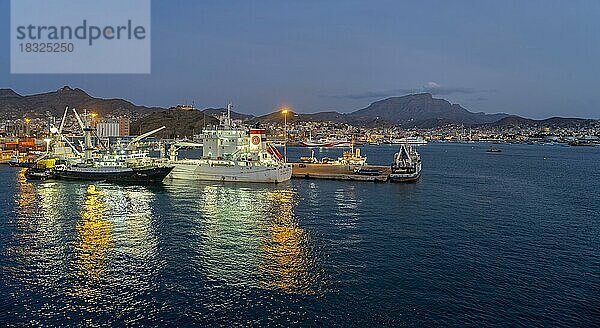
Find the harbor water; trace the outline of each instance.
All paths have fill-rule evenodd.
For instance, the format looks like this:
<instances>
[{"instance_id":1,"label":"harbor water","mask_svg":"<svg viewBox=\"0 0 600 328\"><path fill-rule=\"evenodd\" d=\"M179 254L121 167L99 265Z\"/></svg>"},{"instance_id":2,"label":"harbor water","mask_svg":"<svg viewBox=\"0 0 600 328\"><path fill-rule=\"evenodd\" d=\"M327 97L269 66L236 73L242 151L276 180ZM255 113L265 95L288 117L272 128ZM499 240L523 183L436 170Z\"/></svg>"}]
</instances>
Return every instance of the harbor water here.
<instances>
[{"instance_id":1,"label":"harbor water","mask_svg":"<svg viewBox=\"0 0 600 328\"><path fill-rule=\"evenodd\" d=\"M581 327L600 325L600 148L529 145L500 145L501 153L487 153L488 144L431 144L418 147L423 161L423 176L417 184L402 184L315 180L295 180L275 185L169 181L153 186L119 185L97 182L92 193L85 182L58 181L26 182L23 169L0 166L0 326L46 325L53 326L142 325L281 326L526 326ZM371 164L388 165L398 147L393 144L361 148ZM308 148L288 148L288 158L311 156ZM314 150L317 157L342 155L340 149Z\"/></svg>"}]
</instances>

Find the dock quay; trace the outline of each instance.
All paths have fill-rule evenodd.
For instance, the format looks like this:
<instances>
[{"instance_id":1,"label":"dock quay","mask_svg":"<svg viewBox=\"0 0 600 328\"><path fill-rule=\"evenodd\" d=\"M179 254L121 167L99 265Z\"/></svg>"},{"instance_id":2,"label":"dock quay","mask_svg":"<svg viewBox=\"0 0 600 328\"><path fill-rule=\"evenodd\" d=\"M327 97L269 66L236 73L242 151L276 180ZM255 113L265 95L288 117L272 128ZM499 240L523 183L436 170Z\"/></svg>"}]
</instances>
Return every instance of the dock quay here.
<instances>
[{"instance_id":1,"label":"dock quay","mask_svg":"<svg viewBox=\"0 0 600 328\"><path fill-rule=\"evenodd\" d=\"M292 163L292 178L301 179L317 179L340 180L365 181L378 182L386 182L389 178L391 171L390 167L384 166L373 166L371 165L363 166L343 165L296 163ZM380 170L382 174L372 175L354 174L354 169L359 167L365 169L373 169Z\"/></svg>"}]
</instances>

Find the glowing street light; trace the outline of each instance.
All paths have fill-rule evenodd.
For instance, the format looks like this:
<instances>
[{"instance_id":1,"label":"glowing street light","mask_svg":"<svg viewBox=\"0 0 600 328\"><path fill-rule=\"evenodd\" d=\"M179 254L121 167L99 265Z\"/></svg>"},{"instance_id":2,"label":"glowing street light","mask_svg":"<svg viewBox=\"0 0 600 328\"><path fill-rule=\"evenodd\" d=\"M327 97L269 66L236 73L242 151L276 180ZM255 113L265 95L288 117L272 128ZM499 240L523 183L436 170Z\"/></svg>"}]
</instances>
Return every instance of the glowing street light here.
<instances>
[{"instance_id":1,"label":"glowing street light","mask_svg":"<svg viewBox=\"0 0 600 328\"><path fill-rule=\"evenodd\" d=\"M49 145L52 139L46 138L44 140L46 143L46 155L48 155L49 151Z\"/></svg>"},{"instance_id":2,"label":"glowing street light","mask_svg":"<svg viewBox=\"0 0 600 328\"><path fill-rule=\"evenodd\" d=\"M24 120L25 124L25 135L28 136L29 136L29 125L31 121L31 119L26 117Z\"/></svg>"},{"instance_id":3,"label":"glowing street light","mask_svg":"<svg viewBox=\"0 0 600 328\"><path fill-rule=\"evenodd\" d=\"M287 139L288 135L287 126L287 115L289 111L287 107L283 107L281 111L284 116L284 130L285 135L284 140L284 162L287 163Z\"/></svg>"}]
</instances>

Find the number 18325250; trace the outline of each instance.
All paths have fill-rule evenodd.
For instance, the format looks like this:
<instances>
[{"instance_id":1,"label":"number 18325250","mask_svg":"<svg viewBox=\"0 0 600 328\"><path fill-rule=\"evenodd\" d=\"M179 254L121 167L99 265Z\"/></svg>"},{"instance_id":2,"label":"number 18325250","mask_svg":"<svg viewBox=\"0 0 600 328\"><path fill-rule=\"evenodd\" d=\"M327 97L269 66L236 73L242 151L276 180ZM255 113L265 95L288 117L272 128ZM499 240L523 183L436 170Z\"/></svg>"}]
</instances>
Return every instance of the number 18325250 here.
<instances>
[{"instance_id":1,"label":"number 18325250","mask_svg":"<svg viewBox=\"0 0 600 328\"><path fill-rule=\"evenodd\" d=\"M19 43L20 52L27 53L59 53L74 52L74 43L54 43L50 42L46 43L39 43L35 42L33 43Z\"/></svg>"}]
</instances>

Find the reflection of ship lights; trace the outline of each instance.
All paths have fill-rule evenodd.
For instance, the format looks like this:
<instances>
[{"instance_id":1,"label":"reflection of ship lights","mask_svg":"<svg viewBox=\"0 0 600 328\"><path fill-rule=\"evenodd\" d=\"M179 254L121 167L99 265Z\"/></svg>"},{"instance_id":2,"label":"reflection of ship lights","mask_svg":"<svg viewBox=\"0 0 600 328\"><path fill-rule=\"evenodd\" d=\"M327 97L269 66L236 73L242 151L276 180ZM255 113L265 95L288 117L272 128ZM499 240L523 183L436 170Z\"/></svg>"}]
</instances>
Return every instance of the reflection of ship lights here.
<instances>
[{"instance_id":1,"label":"reflection of ship lights","mask_svg":"<svg viewBox=\"0 0 600 328\"><path fill-rule=\"evenodd\" d=\"M86 196L81 214L81 219L76 225L76 230L78 234L77 255L76 265L78 269L77 276L94 281L101 279L105 274L107 265L106 261L107 257L107 253L111 245L112 241L111 231L112 227L112 223L102 218L107 207L102 200L102 195L98 193L91 193ZM91 290L83 286L76 288L75 294L82 296L89 294Z\"/></svg>"},{"instance_id":2,"label":"reflection of ship lights","mask_svg":"<svg viewBox=\"0 0 600 328\"><path fill-rule=\"evenodd\" d=\"M5 253L15 259L6 265L6 278L15 282L21 296L31 295L26 314L29 323L56 315L73 313L91 318L114 313L131 317L138 317L142 311L153 312L146 307L131 307L131 300L151 290L164 259L158 258L158 242L153 221L152 209L153 191L137 186L125 187L107 184L96 184L97 188L87 188L79 182L53 181L30 182L24 178L24 170L14 171L15 191L12 200L15 214L7 217L8 224L14 229L6 242ZM93 326L97 321L89 321Z\"/></svg>"},{"instance_id":3,"label":"reflection of ship lights","mask_svg":"<svg viewBox=\"0 0 600 328\"><path fill-rule=\"evenodd\" d=\"M273 286L287 293L310 294L316 293L317 282L318 269L315 265L314 255L310 251L309 237L305 230L299 226L294 214L294 192L286 190L275 190L268 195L274 200L275 211L278 215L268 224L269 234L263 240L263 250L268 261L261 266L266 275L274 278L265 280L265 287Z\"/></svg>"},{"instance_id":4,"label":"reflection of ship lights","mask_svg":"<svg viewBox=\"0 0 600 328\"><path fill-rule=\"evenodd\" d=\"M295 201L295 192L290 189L266 188L262 190L251 189L238 186L206 186L200 194L204 197L198 200L205 218L200 226L204 235L200 242L207 244L194 246L206 256L207 273L211 278L237 285L242 284L254 287L279 290L287 293L308 294L316 294L322 287L322 270L317 264L308 234L298 223L294 215Z\"/></svg>"},{"instance_id":5,"label":"reflection of ship lights","mask_svg":"<svg viewBox=\"0 0 600 328\"><path fill-rule=\"evenodd\" d=\"M22 168L24 169L19 170L17 177L18 185L18 191L16 200L19 207L20 212L20 216L31 215L35 209L33 205L35 204L36 198L36 192L34 186L25 178L25 174L26 169Z\"/></svg>"}]
</instances>

